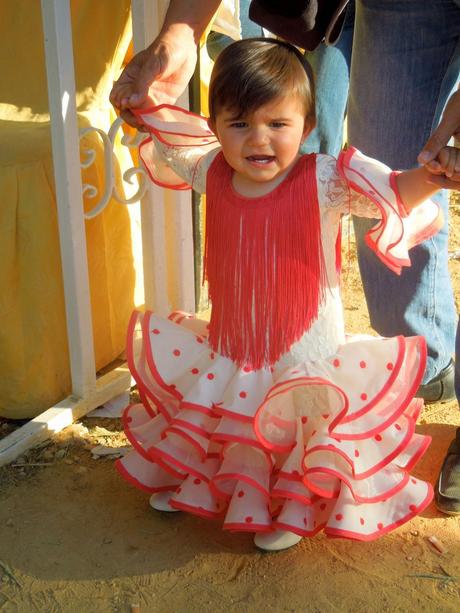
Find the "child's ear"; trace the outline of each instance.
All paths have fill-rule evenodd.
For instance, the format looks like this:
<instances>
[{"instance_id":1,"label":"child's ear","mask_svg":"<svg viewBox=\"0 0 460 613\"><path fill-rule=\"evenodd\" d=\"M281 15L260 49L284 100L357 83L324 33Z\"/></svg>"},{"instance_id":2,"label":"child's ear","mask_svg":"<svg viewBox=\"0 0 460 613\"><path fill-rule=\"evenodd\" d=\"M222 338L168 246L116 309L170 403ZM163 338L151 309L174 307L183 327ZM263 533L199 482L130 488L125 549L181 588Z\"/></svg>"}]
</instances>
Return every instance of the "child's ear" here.
<instances>
[{"instance_id":1,"label":"child's ear","mask_svg":"<svg viewBox=\"0 0 460 613\"><path fill-rule=\"evenodd\" d=\"M301 144L303 144L315 127L316 126L307 121L305 121L303 135L302 134Z\"/></svg>"}]
</instances>

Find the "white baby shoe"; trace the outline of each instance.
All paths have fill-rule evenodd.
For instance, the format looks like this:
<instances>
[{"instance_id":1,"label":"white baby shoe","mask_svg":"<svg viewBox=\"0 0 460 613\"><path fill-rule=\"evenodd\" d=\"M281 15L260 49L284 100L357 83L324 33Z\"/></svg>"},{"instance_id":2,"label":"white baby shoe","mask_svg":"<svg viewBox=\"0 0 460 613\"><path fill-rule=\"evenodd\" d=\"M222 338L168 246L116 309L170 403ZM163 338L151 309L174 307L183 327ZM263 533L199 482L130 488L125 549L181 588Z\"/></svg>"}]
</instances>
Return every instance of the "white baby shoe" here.
<instances>
[{"instance_id":1,"label":"white baby shoe","mask_svg":"<svg viewBox=\"0 0 460 613\"><path fill-rule=\"evenodd\" d=\"M172 492L168 490L169 491L159 492L154 494L150 497L149 502L151 507L158 511L169 512L177 512L180 510L173 507L168 503L172 495Z\"/></svg>"},{"instance_id":2,"label":"white baby shoe","mask_svg":"<svg viewBox=\"0 0 460 613\"><path fill-rule=\"evenodd\" d=\"M255 545L260 549L267 551L278 551L289 548L297 544L302 538L302 537L290 531L278 530L271 532L264 532L256 533L254 540Z\"/></svg>"}]
</instances>

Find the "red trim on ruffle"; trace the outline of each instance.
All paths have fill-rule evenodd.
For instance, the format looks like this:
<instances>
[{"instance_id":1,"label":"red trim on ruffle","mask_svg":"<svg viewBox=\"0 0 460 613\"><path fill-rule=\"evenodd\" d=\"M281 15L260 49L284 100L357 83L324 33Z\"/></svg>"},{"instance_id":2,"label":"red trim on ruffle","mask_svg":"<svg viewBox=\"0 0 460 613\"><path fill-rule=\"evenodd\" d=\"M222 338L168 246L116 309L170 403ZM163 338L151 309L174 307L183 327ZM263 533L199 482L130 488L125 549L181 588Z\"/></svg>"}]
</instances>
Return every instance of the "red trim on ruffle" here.
<instances>
[{"instance_id":1,"label":"red trim on ruffle","mask_svg":"<svg viewBox=\"0 0 460 613\"><path fill-rule=\"evenodd\" d=\"M221 511L214 513L205 509L201 507L195 507L179 501L173 499L168 503L174 508L183 511L188 512L194 515L207 519L217 519L223 516L223 514Z\"/></svg>"},{"instance_id":2,"label":"red trim on ruffle","mask_svg":"<svg viewBox=\"0 0 460 613\"><path fill-rule=\"evenodd\" d=\"M234 532L271 532L272 530L271 526L267 526L263 524L243 523L234 522L232 523L223 523L223 529Z\"/></svg>"},{"instance_id":3,"label":"red trim on ruffle","mask_svg":"<svg viewBox=\"0 0 460 613\"><path fill-rule=\"evenodd\" d=\"M220 481L228 480L237 482L241 481L256 489L260 492L269 500L270 498L270 492L262 487L257 481L246 475L239 473L221 473L215 475L211 481L209 486L211 491L217 493L219 498L231 499L234 494L228 494L219 488L217 484Z\"/></svg>"},{"instance_id":4,"label":"red trim on ruffle","mask_svg":"<svg viewBox=\"0 0 460 613\"><path fill-rule=\"evenodd\" d=\"M319 532L326 526L326 522L320 524L310 531L301 529L296 526L291 526L283 522L280 522L275 520L272 525L274 530L278 529L282 530L286 530L294 533L300 536L305 537L310 537L315 536Z\"/></svg>"},{"instance_id":5,"label":"red trim on ruffle","mask_svg":"<svg viewBox=\"0 0 460 613\"><path fill-rule=\"evenodd\" d=\"M428 489L427 495L423 502L414 510L402 518L383 528L369 535L366 535L347 530L343 530L336 528L324 528L324 533L329 537L341 537L364 541L372 541L389 532L409 521L424 510L430 503L433 497L433 489L431 484L427 483Z\"/></svg>"},{"instance_id":6,"label":"red trim on ruffle","mask_svg":"<svg viewBox=\"0 0 460 613\"><path fill-rule=\"evenodd\" d=\"M318 473L330 475L337 478L348 486L352 494L355 501L359 503L374 503L384 501L393 496L406 485L410 477L410 475L403 470L401 470L403 477L399 483L389 490L377 496L371 497L365 497L357 495L354 491L352 484L348 478L348 477L333 469L327 468L318 468L320 467L307 470L303 480L306 487L315 492L321 497L328 498L332 498L335 496L330 496L328 490L323 490L318 486L308 480L307 475L313 473Z\"/></svg>"},{"instance_id":7,"label":"red trim on ruffle","mask_svg":"<svg viewBox=\"0 0 460 613\"><path fill-rule=\"evenodd\" d=\"M135 310L132 314L129 321L127 333L126 349L127 361L131 374L135 380L141 397L143 396L151 399L155 405L156 403L151 396L151 392L145 384L136 367L133 348L133 333L139 316L142 317L142 315L139 311ZM144 405L148 413L153 417L156 415L148 404L143 402ZM168 418L165 414L165 418L168 419Z\"/></svg>"},{"instance_id":8,"label":"red trim on ruffle","mask_svg":"<svg viewBox=\"0 0 460 613\"><path fill-rule=\"evenodd\" d=\"M365 479L371 476L387 465L405 449L409 443L415 431L415 420L411 417L407 416L408 424L408 430L400 444L387 456L378 463L363 473L355 473L354 462L345 452L335 447L324 445L318 445L309 449L305 453L302 461L305 472L309 472L305 465L307 456L316 451L327 451L335 453L339 455L350 465L354 479L359 480Z\"/></svg>"},{"instance_id":9,"label":"red trim on ruffle","mask_svg":"<svg viewBox=\"0 0 460 613\"><path fill-rule=\"evenodd\" d=\"M177 389L171 385L166 383L159 373L156 367L155 361L153 357L150 335L150 320L153 315L151 311L146 311L142 323L142 329L143 343L145 351L146 360L152 375L157 383L171 395L175 397L179 400L182 400L183 396Z\"/></svg>"},{"instance_id":10,"label":"red trim on ruffle","mask_svg":"<svg viewBox=\"0 0 460 613\"><path fill-rule=\"evenodd\" d=\"M169 432L173 433L178 436L182 437L182 438L193 446L197 452L202 461L206 460L207 454L206 450L201 447L201 446L191 435L179 428L175 428L174 426L170 426L165 429L163 438L167 438Z\"/></svg>"},{"instance_id":11,"label":"red trim on ruffle","mask_svg":"<svg viewBox=\"0 0 460 613\"><path fill-rule=\"evenodd\" d=\"M124 431L126 437L131 444L140 455L145 459L151 462L151 458L148 452L142 446L137 440L133 434L130 427L130 423L128 420L129 416L128 413L130 409L135 404L130 404L124 410L121 418Z\"/></svg>"},{"instance_id":12,"label":"red trim on ruffle","mask_svg":"<svg viewBox=\"0 0 460 613\"><path fill-rule=\"evenodd\" d=\"M192 475L208 483L209 483L209 478L205 475L194 468L186 465L181 462L169 454L162 450L159 450L152 446L149 450L150 457L162 467L171 474L179 474L181 473L176 473L172 467L168 465L170 463L184 471L185 475L181 474L180 478L185 479L188 474Z\"/></svg>"},{"instance_id":13,"label":"red trim on ruffle","mask_svg":"<svg viewBox=\"0 0 460 613\"><path fill-rule=\"evenodd\" d=\"M274 397L287 392L294 388L309 385L326 385L338 391L344 402L344 406L339 412L339 416L346 414L349 405L348 398L341 388L327 380L317 377L309 377L303 376L298 378L292 379L278 383L270 389L264 401L257 410L254 417L254 429L257 437L266 448L281 453L290 452L295 446L295 441L289 445L278 445L270 442L264 437L260 431L259 422L259 416L262 412L266 404L271 401ZM282 387L283 390L275 391Z\"/></svg>"},{"instance_id":14,"label":"red trim on ruffle","mask_svg":"<svg viewBox=\"0 0 460 613\"><path fill-rule=\"evenodd\" d=\"M123 478L129 483L135 487L141 490L151 494L156 493L163 491L170 491L174 492L177 486L171 487L167 486L152 488L146 486L131 475L123 465L121 459L117 459L114 464L116 469Z\"/></svg>"}]
</instances>

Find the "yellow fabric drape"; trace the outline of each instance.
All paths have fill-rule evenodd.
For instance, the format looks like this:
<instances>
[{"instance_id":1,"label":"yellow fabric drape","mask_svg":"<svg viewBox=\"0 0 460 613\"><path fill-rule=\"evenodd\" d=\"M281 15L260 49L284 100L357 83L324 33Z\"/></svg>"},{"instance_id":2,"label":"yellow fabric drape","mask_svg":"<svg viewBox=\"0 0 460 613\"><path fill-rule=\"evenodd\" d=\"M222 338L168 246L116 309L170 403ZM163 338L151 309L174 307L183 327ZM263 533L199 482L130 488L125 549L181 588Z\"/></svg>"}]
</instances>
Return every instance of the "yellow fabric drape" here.
<instances>
[{"instance_id":1,"label":"yellow fabric drape","mask_svg":"<svg viewBox=\"0 0 460 613\"><path fill-rule=\"evenodd\" d=\"M68 395L71 389L51 147L47 87L40 2L28 0L5 0L0 5L0 190L1 198L0 219L0 416L12 418L33 417ZM124 349L127 320L134 305L134 287L135 279L128 212L124 206L112 201L102 214L86 223L86 232L96 365L100 369L116 358ZM117 77L130 40L130 0L71 0L73 37L79 126L84 127L90 124L107 129L114 117L108 98L112 82ZM96 163L83 172L83 182L93 184L103 191L104 175L102 145L93 133L81 144L96 149ZM84 203L85 210L93 207L95 200L87 199Z\"/></svg>"}]
</instances>

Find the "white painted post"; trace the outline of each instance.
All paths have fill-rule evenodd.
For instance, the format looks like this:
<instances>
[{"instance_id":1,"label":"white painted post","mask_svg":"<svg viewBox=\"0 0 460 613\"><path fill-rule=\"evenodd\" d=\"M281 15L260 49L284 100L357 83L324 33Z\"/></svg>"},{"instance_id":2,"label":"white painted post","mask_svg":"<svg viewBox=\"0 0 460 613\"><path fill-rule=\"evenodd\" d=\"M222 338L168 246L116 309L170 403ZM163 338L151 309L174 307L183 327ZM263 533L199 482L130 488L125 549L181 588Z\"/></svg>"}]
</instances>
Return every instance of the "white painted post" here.
<instances>
[{"instance_id":1,"label":"white painted post","mask_svg":"<svg viewBox=\"0 0 460 613\"><path fill-rule=\"evenodd\" d=\"M73 394L82 398L88 395L95 387L96 380L86 248L79 151L79 139L76 110L75 79L73 56L70 8L69 0L41 0L47 72L54 168L64 289L72 387Z\"/></svg>"},{"instance_id":2,"label":"white painted post","mask_svg":"<svg viewBox=\"0 0 460 613\"><path fill-rule=\"evenodd\" d=\"M145 296L146 306L163 315L168 313L171 309L168 298L168 278L166 244L165 211L165 190L151 184L141 202L141 209L143 248L143 261ZM177 308L193 312L195 308L194 293L192 218L190 192L175 192L169 200L174 208L175 238L175 246L178 286L178 302ZM164 4L150 0L132 0L133 39L136 52L149 45L158 33L164 17ZM188 91L177 102L184 108L188 108Z\"/></svg>"}]
</instances>

